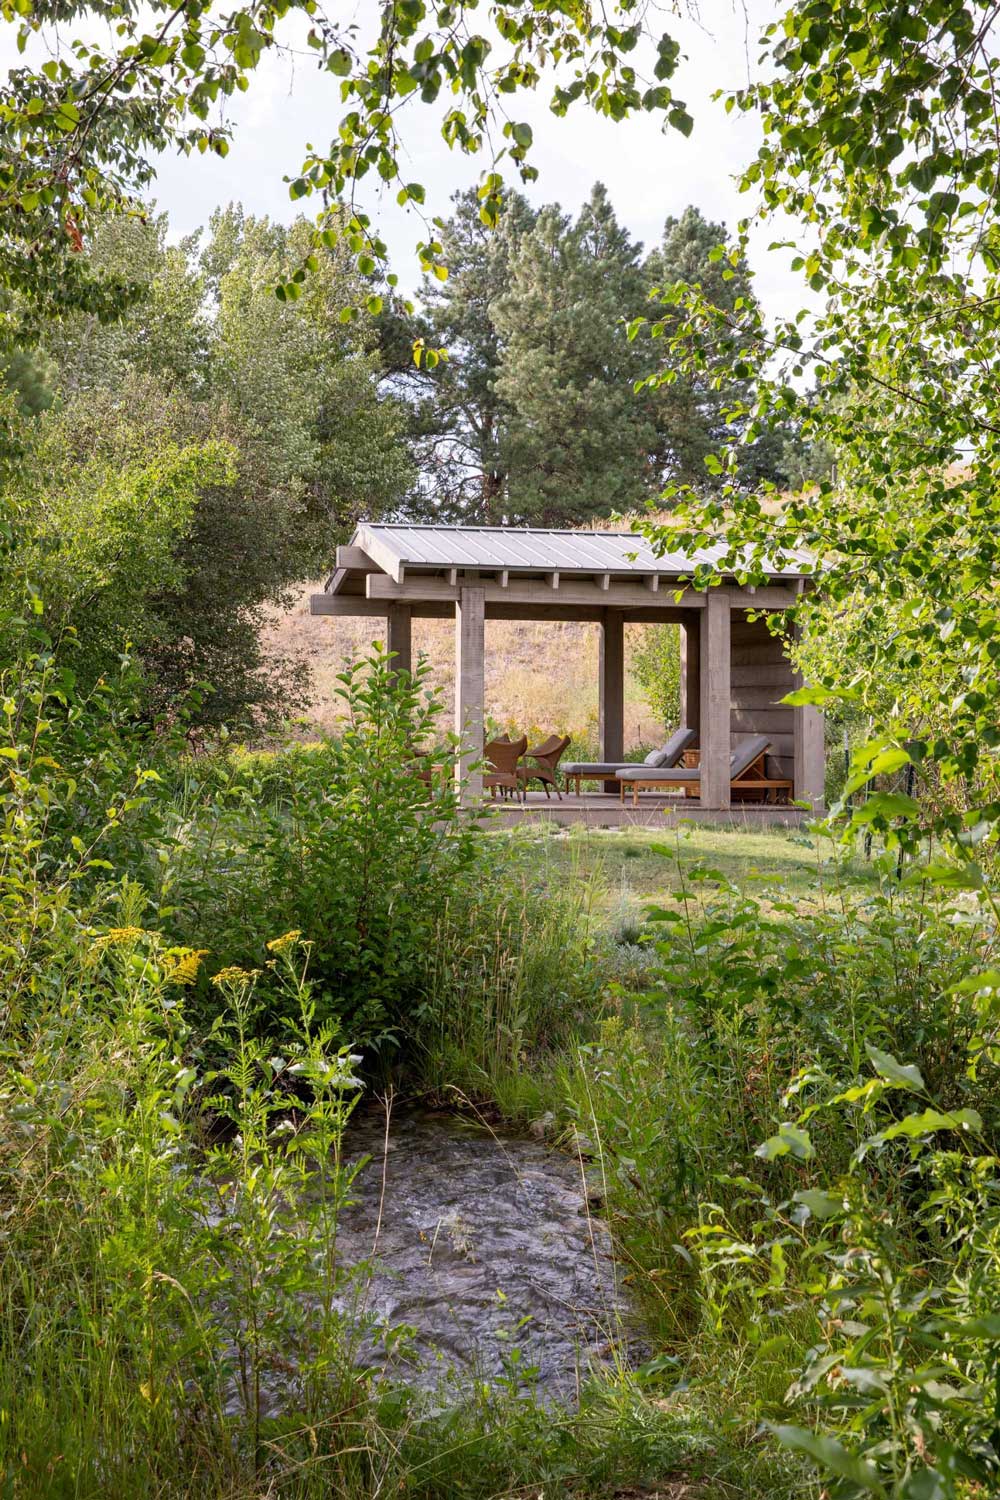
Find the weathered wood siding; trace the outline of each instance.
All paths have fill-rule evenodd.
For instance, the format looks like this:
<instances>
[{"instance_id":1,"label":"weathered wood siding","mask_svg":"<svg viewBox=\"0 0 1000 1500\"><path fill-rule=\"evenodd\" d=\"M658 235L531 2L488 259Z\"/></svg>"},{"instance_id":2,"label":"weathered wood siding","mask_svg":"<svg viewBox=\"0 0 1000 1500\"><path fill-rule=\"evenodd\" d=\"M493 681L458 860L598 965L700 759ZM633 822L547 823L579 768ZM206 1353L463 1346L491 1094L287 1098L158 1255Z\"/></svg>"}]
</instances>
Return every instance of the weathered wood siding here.
<instances>
[{"instance_id":1,"label":"weathered wood siding","mask_svg":"<svg viewBox=\"0 0 1000 1500\"><path fill-rule=\"evenodd\" d=\"M733 737L751 734L766 734L771 740L771 764L777 774L791 778L794 774L793 709L780 703L780 699L797 685L791 664L783 652L780 640L770 634L764 619L750 620L744 611L733 610L731 622L731 638L732 644L730 729Z\"/></svg>"}]
</instances>

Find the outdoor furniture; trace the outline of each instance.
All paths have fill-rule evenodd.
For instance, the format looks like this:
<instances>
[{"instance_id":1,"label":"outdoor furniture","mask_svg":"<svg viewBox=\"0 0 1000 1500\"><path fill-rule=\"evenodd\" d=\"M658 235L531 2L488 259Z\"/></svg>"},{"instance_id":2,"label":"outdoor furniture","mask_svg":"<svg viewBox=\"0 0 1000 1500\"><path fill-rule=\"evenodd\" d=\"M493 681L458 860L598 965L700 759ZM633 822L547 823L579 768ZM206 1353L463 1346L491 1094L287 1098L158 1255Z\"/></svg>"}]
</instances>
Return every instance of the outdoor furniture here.
<instances>
[{"instance_id":1,"label":"outdoor furniture","mask_svg":"<svg viewBox=\"0 0 1000 1500\"><path fill-rule=\"evenodd\" d=\"M545 791L546 797L550 797L549 786L555 787L557 798L561 801L561 795L556 776L559 760L570 743L570 736L550 735L542 744L527 752L528 764L518 767L518 774L524 783L525 791L529 782L534 779L539 780Z\"/></svg>"},{"instance_id":2,"label":"outdoor furniture","mask_svg":"<svg viewBox=\"0 0 1000 1500\"><path fill-rule=\"evenodd\" d=\"M636 770L639 766L634 762L617 761L613 762L569 762L562 769L568 785L571 781L575 782L576 795L580 796L580 784L583 779L613 780L619 770ZM697 740L697 731L681 725L661 749L650 752L641 764L645 766L660 769L676 766L684 753Z\"/></svg>"},{"instance_id":3,"label":"outdoor furniture","mask_svg":"<svg viewBox=\"0 0 1000 1500\"><path fill-rule=\"evenodd\" d=\"M483 789L489 789L494 800L498 791L503 795L513 791L520 800L527 798L518 772L518 763L527 748L527 737L523 736L518 740L494 739L484 746L484 759L487 765L483 775Z\"/></svg>"},{"instance_id":4,"label":"outdoor furniture","mask_svg":"<svg viewBox=\"0 0 1000 1500\"><path fill-rule=\"evenodd\" d=\"M734 800L754 800L767 801L772 792L776 800L787 802L794 785L790 779L767 777L766 758L771 742L766 736L758 735L739 740L730 757L730 787ZM621 785L621 801L625 800L626 787L632 788L632 807L638 807L639 790L683 790L686 797L698 797L700 790L700 765L658 770L642 766L619 769L615 774Z\"/></svg>"},{"instance_id":5,"label":"outdoor furniture","mask_svg":"<svg viewBox=\"0 0 1000 1500\"><path fill-rule=\"evenodd\" d=\"M672 625L681 629L678 722L700 729L702 806L729 812L729 758L734 735L767 734L778 763L773 769L788 777L795 762L795 796L816 811L823 805L825 755L821 713L817 705L785 701L800 682L782 639L768 628L773 616L796 608L802 591L818 586L822 575L813 557L783 548L752 584L737 570L724 569L724 588L705 588L699 574L707 558L701 549L662 552L634 531L362 523L338 553L322 593L312 596L311 612L333 617L382 615L395 670L411 665L413 621L423 618L450 619L455 625L454 719L462 801L470 807L482 803L481 757L491 622L591 622L598 632L597 677L600 748L594 751L597 770L572 768L570 778L616 790L615 769L625 763L627 631L634 625ZM566 821L585 810L560 806L535 810Z\"/></svg>"}]
</instances>

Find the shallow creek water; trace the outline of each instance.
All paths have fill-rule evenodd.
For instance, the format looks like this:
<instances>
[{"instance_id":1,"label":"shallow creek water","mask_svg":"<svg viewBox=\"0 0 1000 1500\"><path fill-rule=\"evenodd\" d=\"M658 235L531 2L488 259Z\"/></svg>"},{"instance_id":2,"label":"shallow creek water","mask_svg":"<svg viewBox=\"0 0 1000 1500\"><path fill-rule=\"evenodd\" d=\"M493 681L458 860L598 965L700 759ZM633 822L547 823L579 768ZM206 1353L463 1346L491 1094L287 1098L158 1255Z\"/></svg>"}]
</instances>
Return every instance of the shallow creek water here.
<instances>
[{"instance_id":1,"label":"shallow creek water","mask_svg":"<svg viewBox=\"0 0 1000 1500\"><path fill-rule=\"evenodd\" d=\"M342 1217L337 1244L346 1264L372 1259L372 1269L359 1288L367 1313L383 1326L413 1325L415 1362L403 1376L414 1384L438 1384L446 1376L495 1378L505 1372L512 1346L520 1351L520 1366L535 1367L541 1392L569 1397L587 1368L621 1354L628 1310L612 1258L606 1227L587 1212L586 1189L579 1162L533 1139L499 1134L444 1114L403 1113L393 1116L384 1152L385 1121L374 1111L353 1122L345 1142L345 1158L373 1157L354 1184L355 1203Z\"/></svg>"}]
</instances>

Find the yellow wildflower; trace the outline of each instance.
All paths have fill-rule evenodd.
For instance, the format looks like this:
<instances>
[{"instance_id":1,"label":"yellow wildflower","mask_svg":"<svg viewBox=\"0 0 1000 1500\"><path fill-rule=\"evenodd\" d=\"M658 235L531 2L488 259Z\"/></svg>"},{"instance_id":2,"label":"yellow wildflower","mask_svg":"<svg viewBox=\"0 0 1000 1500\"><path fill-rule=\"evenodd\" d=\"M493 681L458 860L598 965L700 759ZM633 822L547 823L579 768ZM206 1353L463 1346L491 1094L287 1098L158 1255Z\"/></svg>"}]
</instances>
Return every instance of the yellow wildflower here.
<instances>
[{"instance_id":1,"label":"yellow wildflower","mask_svg":"<svg viewBox=\"0 0 1000 1500\"><path fill-rule=\"evenodd\" d=\"M184 947L167 949L163 955L164 978L166 982L181 985L191 985L195 983L202 960L210 950L196 950Z\"/></svg>"},{"instance_id":2,"label":"yellow wildflower","mask_svg":"<svg viewBox=\"0 0 1000 1500\"><path fill-rule=\"evenodd\" d=\"M290 931L266 944L268 951L279 955L284 953L295 945L301 937L301 930L296 929Z\"/></svg>"},{"instance_id":3,"label":"yellow wildflower","mask_svg":"<svg viewBox=\"0 0 1000 1500\"><path fill-rule=\"evenodd\" d=\"M239 966L233 965L224 968L214 975L211 982L221 988L229 985L248 984L257 978L262 972L258 969L246 970Z\"/></svg>"},{"instance_id":4,"label":"yellow wildflower","mask_svg":"<svg viewBox=\"0 0 1000 1500\"><path fill-rule=\"evenodd\" d=\"M146 935L143 929L136 926L115 927L97 937L92 945L91 951L96 955L104 952L109 948L131 945L135 944Z\"/></svg>"}]
</instances>

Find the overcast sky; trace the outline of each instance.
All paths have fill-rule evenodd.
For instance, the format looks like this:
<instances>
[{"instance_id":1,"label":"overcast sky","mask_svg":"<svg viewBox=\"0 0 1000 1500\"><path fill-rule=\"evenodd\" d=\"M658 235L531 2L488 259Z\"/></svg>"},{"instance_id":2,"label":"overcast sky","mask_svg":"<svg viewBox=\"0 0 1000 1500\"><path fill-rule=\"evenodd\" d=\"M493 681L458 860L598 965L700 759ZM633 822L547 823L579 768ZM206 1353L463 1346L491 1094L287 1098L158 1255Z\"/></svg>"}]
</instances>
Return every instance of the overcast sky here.
<instances>
[{"instance_id":1,"label":"overcast sky","mask_svg":"<svg viewBox=\"0 0 1000 1500\"><path fill-rule=\"evenodd\" d=\"M527 192L535 202L559 201L566 210L576 211L597 179L604 181L620 216L634 236L649 245L658 238L664 219L695 203L705 215L733 226L748 206L734 186L735 173L750 160L758 140L755 121L712 100L714 89L744 86L758 56L757 34L776 11L771 0L717 0L717 8L697 22L663 13L663 24L681 43L683 60L672 86L694 115L695 129L689 139L645 116L617 124L599 118L581 105L561 120L548 110L548 90L517 98L515 117L532 123L535 140L534 160L541 177ZM235 137L228 157L162 158L155 192L177 235L200 227L216 206L237 199L251 212L287 219L311 205L290 202L284 175L295 175L308 142L321 147L331 137L341 106L336 81L318 71L306 52L299 59L268 57L233 110ZM445 214L454 189L474 184L486 163L449 150L438 133L438 113L415 102L405 115L406 176L426 185L428 211ZM404 287L418 284L414 245L425 235L422 223L395 205L395 188L379 195L376 183L364 184L365 206L374 216ZM793 312L802 302L801 282L787 271L789 252L767 252L767 243L778 236L773 228L755 240L753 254L758 294L770 316Z\"/></svg>"}]
</instances>

